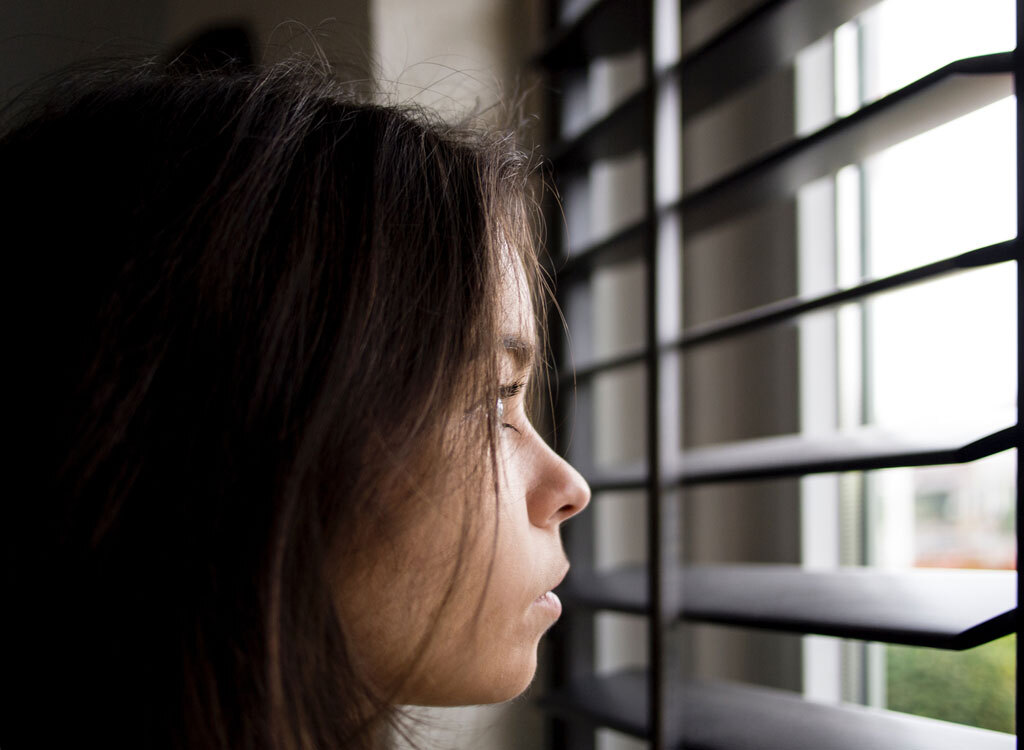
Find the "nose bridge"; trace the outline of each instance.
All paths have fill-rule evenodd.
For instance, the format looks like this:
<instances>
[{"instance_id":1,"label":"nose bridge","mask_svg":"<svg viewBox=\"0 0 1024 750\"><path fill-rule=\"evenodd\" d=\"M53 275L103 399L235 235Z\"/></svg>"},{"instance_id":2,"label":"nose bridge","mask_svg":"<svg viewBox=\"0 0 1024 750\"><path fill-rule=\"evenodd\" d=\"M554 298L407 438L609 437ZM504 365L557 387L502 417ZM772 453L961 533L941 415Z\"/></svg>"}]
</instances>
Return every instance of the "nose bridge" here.
<instances>
[{"instance_id":1,"label":"nose bridge","mask_svg":"<svg viewBox=\"0 0 1024 750\"><path fill-rule=\"evenodd\" d=\"M589 504L591 493L588 484L575 468L559 455L538 435L534 432L538 447L537 463L538 469L528 498L531 520L537 525L558 524L582 511Z\"/></svg>"}]
</instances>

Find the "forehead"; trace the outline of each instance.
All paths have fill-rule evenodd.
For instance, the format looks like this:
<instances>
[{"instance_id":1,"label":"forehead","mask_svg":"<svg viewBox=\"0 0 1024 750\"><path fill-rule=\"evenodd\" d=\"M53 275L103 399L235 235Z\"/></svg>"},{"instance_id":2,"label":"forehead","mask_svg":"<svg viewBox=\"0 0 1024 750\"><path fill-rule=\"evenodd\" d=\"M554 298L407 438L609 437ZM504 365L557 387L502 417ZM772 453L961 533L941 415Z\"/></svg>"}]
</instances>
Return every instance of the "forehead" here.
<instances>
[{"instance_id":1,"label":"forehead","mask_svg":"<svg viewBox=\"0 0 1024 750\"><path fill-rule=\"evenodd\" d=\"M504 350L511 358L518 369L524 369L532 365L536 344L533 306L530 288L522 262L516 253L508 252L501 269L500 318L501 343Z\"/></svg>"},{"instance_id":2,"label":"forehead","mask_svg":"<svg viewBox=\"0 0 1024 750\"><path fill-rule=\"evenodd\" d=\"M511 334L502 335L502 345L505 352L512 360L514 365L517 370L525 370L532 366L535 354L535 346L532 340L526 340L519 336Z\"/></svg>"}]
</instances>

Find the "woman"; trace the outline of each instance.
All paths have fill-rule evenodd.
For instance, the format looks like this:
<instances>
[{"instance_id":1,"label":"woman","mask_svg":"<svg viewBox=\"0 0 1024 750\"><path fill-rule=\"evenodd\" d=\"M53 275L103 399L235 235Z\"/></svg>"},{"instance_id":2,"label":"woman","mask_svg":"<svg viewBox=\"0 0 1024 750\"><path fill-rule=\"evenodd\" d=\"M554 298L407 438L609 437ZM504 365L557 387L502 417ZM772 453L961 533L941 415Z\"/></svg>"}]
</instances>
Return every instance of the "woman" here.
<instances>
[{"instance_id":1,"label":"woman","mask_svg":"<svg viewBox=\"0 0 1024 750\"><path fill-rule=\"evenodd\" d=\"M580 476L547 447L527 420L526 404L536 358L540 278L529 226L528 162L507 139L452 130L421 112L360 103L325 74L293 61L260 72L178 73L154 65L80 75L60 86L0 140L3 223L9 262L9 367L13 372L14 492L3 509L4 597L0 747L368 748L381 746L401 704L445 705L502 701L523 691L534 674L538 639L559 615L555 588L567 570L558 527L587 504L590 492Z\"/></svg>"}]
</instances>

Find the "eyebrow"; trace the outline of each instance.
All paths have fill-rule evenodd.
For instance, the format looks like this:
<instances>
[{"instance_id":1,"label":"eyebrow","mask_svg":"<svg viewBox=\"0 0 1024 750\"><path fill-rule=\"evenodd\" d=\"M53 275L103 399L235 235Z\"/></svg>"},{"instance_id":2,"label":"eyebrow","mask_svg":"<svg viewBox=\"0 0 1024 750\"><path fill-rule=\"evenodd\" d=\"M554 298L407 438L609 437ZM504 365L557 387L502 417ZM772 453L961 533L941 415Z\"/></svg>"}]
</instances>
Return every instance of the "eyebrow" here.
<instances>
[{"instance_id":1,"label":"eyebrow","mask_svg":"<svg viewBox=\"0 0 1024 750\"><path fill-rule=\"evenodd\" d=\"M517 369L521 371L529 369L533 365L535 357L535 348L534 344L518 335L503 335L501 339L502 345L504 349L511 357Z\"/></svg>"}]
</instances>

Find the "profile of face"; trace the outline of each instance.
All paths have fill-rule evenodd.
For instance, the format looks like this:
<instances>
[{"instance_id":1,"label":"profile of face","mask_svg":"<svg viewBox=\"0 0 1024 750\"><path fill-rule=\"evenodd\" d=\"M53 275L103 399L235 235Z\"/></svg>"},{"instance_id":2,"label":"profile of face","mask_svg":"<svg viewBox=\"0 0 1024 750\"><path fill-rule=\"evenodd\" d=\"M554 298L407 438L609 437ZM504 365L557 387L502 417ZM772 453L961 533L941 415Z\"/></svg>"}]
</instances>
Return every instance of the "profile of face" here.
<instances>
[{"instance_id":1,"label":"profile of face","mask_svg":"<svg viewBox=\"0 0 1024 750\"><path fill-rule=\"evenodd\" d=\"M4 566L0 594L9 611L0 645L1 702L0 746L63 747L79 742L106 747L379 747L388 728L398 728L399 704L454 705L500 702L521 693L535 676L538 642L560 615L555 589L569 569L558 529L590 501L585 481L547 446L528 420L525 400L536 347L532 287L532 156L516 148L514 135L449 126L425 110L381 105L335 80L316 57L246 70L178 70L146 59L73 72L0 131L4 230L20 284L12 304L34 322L14 329L19 407L10 419L23 451L15 463L36 488L30 502L0 504ZM56 707L68 721L47 722Z\"/></svg>"},{"instance_id":2,"label":"profile of face","mask_svg":"<svg viewBox=\"0 0 1024 750\"><path fill-rule=\"evenodd\" d=\"M455 485L440 497L422 497L415 517L386 543L364 552L363 573L353 577L339 590L340 609L366 673L386 684L392 679L401 679L395 702L419 705L466 705L505 701L526 690L536 671L538 642L559 616L562 607L553 591L570 568L560 541L560 525L586 507L591 492L582 477L547 445L528 420L523 391L532 375L534 341L533 312L524 272L518 259L507 264L502 275L501 324L501 397L496 405L498 430L498 493L466 498L466 493L495 485L494 481Z\"/></svg>"}]
</instances>

